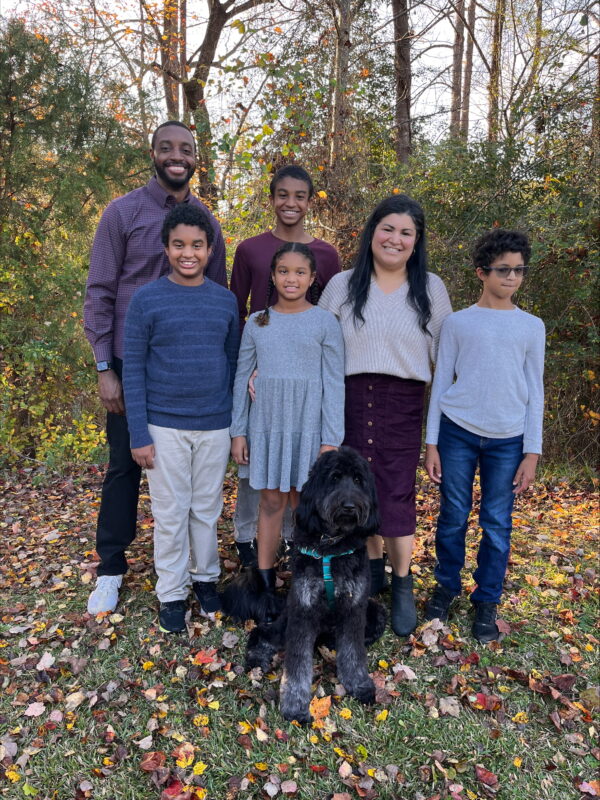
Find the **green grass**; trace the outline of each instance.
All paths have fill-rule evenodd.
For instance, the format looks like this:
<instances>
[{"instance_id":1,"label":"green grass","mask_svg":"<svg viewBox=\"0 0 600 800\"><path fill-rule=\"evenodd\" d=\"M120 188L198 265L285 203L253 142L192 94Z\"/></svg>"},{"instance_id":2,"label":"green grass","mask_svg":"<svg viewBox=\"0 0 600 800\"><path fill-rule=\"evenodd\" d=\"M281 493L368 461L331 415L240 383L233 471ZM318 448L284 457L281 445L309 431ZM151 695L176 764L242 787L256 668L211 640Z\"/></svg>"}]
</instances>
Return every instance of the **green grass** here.
<instances>
[{"instance_id":1,"label":"green grass","mask_svg":"<svg viewBox=\"0 0 600 800\"><path fill-rule=\"evenodd\" d=\"M507 800L568 800L586 797L576 786L595 777L598 751L597 730L580 693L598 683L596 505L592 494L563 485L542 485L516 508L512 559L500 616L511 626L501 643L481 647L470 636L470 604L466 592L459 601L449 624L431 643L420 628L409 641L396 638L390 630L369 652L369 665L380 687L377 706L365 708L351 698L339 696L334 664L315 655L315 695L332 698L328 717L305 730L282 720L277 707L280 667L262 678L243 673L245 630L223 618L212 624L192 615L191 637L167 637L158 632L151 563L151 526L147 498L141 502L141 532L131 552L131 564L117 616L94 621L84 614L90 584L85 582L93 561L94 524L100 475L90 472L33 486L28 473L7 475L2 491L0 586L4 604L0 617L0 797L69 800L87 798L157 800L178 779L188 788L179 799L205 796L213 800L268 797L282 780L296 782L296 797L321 800L335 795L404 800L499 798ZM432 582L436 496L424 483L419 492L420 545L414 558L420 610ZM221 539L223 560L235 561L231 537L232 483L228 480ZM153 775L140 767L146 752L164 753L164 769ZM177 767L174 751L183 741L193 744L193 759ZM498 784L489 788L476 777L477 764L496 776ZM478 707L477 693L499 697L495 711ZM394 666L403 664L415 672L415 680L395 680ZM559 691L556 675L573 674L574 686ZM24 714L31 703L43 703L43 714L32 718ZM83 700L68 714L67 697L83 691ZM55 659L45 671L36 668L45 652ZM215 649L213 664L206 664L197 654ZM455 698L454 716L443 714L447 698ZM206 763L204 774L193 776L193 765ZM137 744L149 735L153 740L146 751ZM477 541L474 527L469 542L469 558Z\"/></svg>"}]
</instances>

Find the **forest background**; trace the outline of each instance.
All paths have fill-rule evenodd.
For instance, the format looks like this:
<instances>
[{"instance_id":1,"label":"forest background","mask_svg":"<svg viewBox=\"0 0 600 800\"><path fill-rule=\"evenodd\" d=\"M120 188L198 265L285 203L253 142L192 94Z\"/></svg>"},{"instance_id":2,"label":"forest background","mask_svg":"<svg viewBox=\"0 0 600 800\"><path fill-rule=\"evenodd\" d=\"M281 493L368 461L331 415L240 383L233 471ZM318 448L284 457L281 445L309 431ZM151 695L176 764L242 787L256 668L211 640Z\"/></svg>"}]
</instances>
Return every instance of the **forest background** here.
<instances>
[{"instance_id":1,"label":"forest background","mask_svg":"<svg viewBox=\"0 0 600 800\"><path fill-rule=\"evenodd\" d=\"M533 242L532 271L517 302L545 320L547 331L546 461L586 472L597 456L598 384L594 354L598 341L598 167L600 162L598 4L574 0L257 0L162 0L33 2L6 8L0 26L0 458L3 466L27 462L53 468L70 461L102 461L105 444L92 357L82 330L82 305L91 242L99 216L110 199L145 183L151 174L147 150L151 129L167 118L180 118L194 127L199 161L192 189L209 202L223 224L230 263L237 242L268 227L267 185L271 171L291 161L304 165L315 177L317 196L308 222L310 231L337 246L349 267L360 228L377 201L391 192L408 192L423 204L428 218L431 267L443 277L456 309L475 301L478 283L469 264L470 243L481 230L498 225L527 229Z\"/></svg>"}]
</instances>

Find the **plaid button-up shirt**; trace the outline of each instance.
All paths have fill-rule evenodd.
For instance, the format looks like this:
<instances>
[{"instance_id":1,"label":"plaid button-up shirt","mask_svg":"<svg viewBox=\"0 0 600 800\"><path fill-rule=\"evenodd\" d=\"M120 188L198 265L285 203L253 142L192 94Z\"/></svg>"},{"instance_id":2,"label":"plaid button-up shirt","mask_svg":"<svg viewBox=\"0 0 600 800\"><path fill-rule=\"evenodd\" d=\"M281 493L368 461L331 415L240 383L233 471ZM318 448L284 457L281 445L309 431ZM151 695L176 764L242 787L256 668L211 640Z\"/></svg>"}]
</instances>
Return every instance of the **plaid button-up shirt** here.
<instances>
[{"instance_id":1,"label":"plaid button-up shirt","mask_svg":"<svg viewBox=\"0 0 600 800\"><path fill-rule=\"evenodd\" d=\"M98 226L92 248L84 308L84 326L86 335L93 349L96 361L110 360L123 357L123 336L125 317L130 300L136 289L168 273L170 269L161 239L161 228L166 215L176 204L175 197L163 189L154 176L148 184L114 200L105 209ZM209 210L196 198L189 193L184 201L198 205L209 215L214 231L212 253L206 268L206 276L226 288L225 245L219 224Z\"/></svg>"}]
</instances>

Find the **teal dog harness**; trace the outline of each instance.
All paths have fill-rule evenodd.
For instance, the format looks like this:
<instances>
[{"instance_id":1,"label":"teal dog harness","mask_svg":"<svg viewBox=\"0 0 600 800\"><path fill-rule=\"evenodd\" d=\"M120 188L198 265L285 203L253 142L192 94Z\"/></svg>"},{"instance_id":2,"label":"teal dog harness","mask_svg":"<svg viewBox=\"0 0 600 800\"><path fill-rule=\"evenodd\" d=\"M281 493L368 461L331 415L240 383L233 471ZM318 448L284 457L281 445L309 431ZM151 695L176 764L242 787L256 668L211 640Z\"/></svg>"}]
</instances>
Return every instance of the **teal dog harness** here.
<instances>
[{"instance_id":1,"label":"teal dog harness","mask_svg":"<svg viewBox=\"0 0 600 800\"><path fill-rule=\"evenodd\" d=\"M330 610L335 609L335 590L334 583L331 571L331 562L332 558L351 554L355 552L355 548L343 552L331 555L322 555L311 549L300 547L298 552L322 561L322 571L327 601Z\"/></svg>"}]
</instances>

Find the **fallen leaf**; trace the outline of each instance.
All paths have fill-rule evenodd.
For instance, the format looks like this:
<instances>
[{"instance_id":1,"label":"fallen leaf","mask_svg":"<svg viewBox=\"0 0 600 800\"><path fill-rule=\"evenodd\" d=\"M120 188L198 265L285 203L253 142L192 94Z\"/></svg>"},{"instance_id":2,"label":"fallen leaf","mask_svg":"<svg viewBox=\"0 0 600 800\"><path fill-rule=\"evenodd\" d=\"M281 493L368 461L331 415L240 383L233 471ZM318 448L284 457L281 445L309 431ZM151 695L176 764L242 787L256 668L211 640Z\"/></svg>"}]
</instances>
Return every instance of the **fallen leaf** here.
<instances>
[{"instance_id":1,"label":"fallen leaf","mask_svg":"<svg viewBox=\"0 0 600 800\"><path fill-rule=\"evenodd\" d=\"M323 719L328 716L331 705L331 696L329 695L322 698L313 697L310 703L309 710L312 717L316 720Z\"/></svg>"},{"instance_id":2,"label":"fallen leaf","mask_svg":"<svg viewBox=\"0 0 600 800\"><path fill-rule=\"evenodd\" d=\"M68 695L65 699L65 709L67 712L72 711L78 707L85 699L85 694L81 691L77 691Z\"/></svg>"},{"instance_id":3,"label":"fallen leaf","mask_svg":"<svg viewBox=\"0 0 600 800\"><path fill-rule=\"evenodd\" d=\"M24 712L23 712L25 716L34 717L40 716L45 712L46 708L44 704L40 702L34 702L29 705Z\"/></svg>"},{"instance_id":4,"label":"fallen leaf","mask_svg":"<svg viewBox=\"0 0 600 800\"><path fill-rule=\"evenodd\" d=\"M165 764L166 760L166 754L161 751L151 751L144 755L140 763L140 769L147 772L152 772Z\"/></svg>"},{"instance_id":5,"label":"fallen leaf","mask_svg":"<svg viewBox=\"0 0 600 800\"><path fill-rule=\"evenodd\" d=\"M483 765L477 764L475 767L475 772L476 776L479 781L487 786L492 787L498 786L499 782L497 776L493 773L485 768Z\"/></svg>"},{"instance_id":6,"label":"fallen leaf","mask_svg":"<svg viewBox=\"0 0 600 800\"><path fill-rule=\"evenodd\" d=\"M446 716L459 717L461 711L459 702L456 697L449 696L440 698L439 703L439 711L442 716Z\"/></svg>"}]
</instances>

